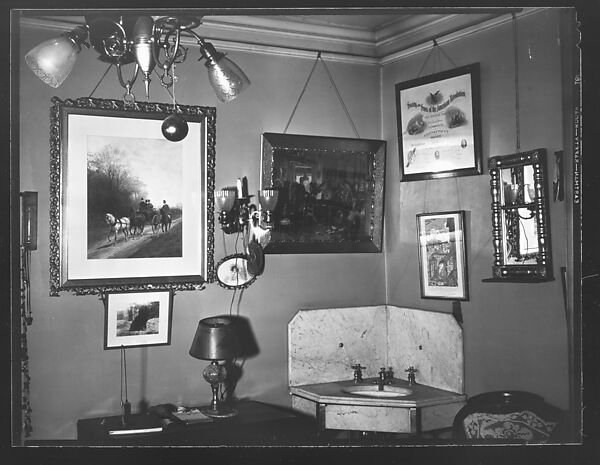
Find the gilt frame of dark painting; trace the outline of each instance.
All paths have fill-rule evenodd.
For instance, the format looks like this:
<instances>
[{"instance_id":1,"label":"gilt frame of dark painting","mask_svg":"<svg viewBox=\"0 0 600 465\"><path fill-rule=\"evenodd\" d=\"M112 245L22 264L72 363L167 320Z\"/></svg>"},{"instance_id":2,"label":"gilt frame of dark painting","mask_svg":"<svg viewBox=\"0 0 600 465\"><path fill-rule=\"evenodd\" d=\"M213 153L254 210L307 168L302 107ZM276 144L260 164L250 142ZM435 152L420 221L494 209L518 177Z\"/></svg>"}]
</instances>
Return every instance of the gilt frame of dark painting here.
<instances>
[{"instance_id":1,"label":"gilt frame of dark painting","mask_svg":"<svg viewBox=\"0 0 600 465\"><path fill-rule=\"evenodd\" d=\"M383 231L386 142L381 140L264 133L262 137L261 184L262 189L273 188L278 191L278 201L272 215L271 239L265 249L265 254L350 253L376 253L382 250Z\"/></svg>"},{"instance_id":2,"label":"gilt frame of dark painting","mask_svg":"<svg viewBox=\"0 0 600 465\"><path fill-rule=\"evenodd\" d=\"M423 180L482 174L481 126L480 115L480 71L479 62L469 65L395 84L399 159L401 171L401 181Z\"/></svg>"},{"instance_id":3,"label":"gilt frame of dark painting","mask_svg":"<svg viewBox=\"0 0 600 465\"><path fill-rule=\"evenodd\" d=\"M417 232L421 297L433 299L469 300L465 228L465 211L454 211L417 214Z\"/></svg>"},{"instance_id":4,"label":"gilt frame of dark painting","mask_svg":"<svg viewBox=\"0 0 600 465\"><path fill-rule=\"evenodd\" d=\"M105 296L104 350L113 349L151 346L170 345L173 307L173 291L149 291L139 292L131 291L129 292L110 293Z\"/></svg>"},{"instance_id":5,"label":"gilt frame of dark painting","mask_svg":"<svg viewBox=\"0 0 600 465\"><path fill-rule=\"evenodd\" d=\"M203 288L204 283L214 281L214 183L216 110L212 107L161 104L85 98L64 100L54 97L51 110L50 152L50 295L59 295L59 291L70 291L80 295L110 292L153 290L191 290ZM161 127L163 120L175 112L187 121L189 131L187 137L177 143L163 138Z\"/></svg>"}]
</instances>

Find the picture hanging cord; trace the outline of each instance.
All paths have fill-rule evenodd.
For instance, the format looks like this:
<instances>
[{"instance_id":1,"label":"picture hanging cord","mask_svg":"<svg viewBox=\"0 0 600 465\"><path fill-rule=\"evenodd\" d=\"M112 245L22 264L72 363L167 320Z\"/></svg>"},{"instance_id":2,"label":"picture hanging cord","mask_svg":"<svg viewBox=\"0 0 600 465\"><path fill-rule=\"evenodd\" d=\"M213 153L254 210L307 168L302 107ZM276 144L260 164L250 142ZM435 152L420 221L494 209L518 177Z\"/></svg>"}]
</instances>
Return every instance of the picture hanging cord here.
<instances>
[{"instance_id":1,"label":"picture hanging cord","mask_svg":"<svg viewBox=\"0 0 600 465\"><path fill-rule=\"evenodd\" d=\"M283 132L284 134L286 133L298 107L301 100L305 92L309 82L317 65L320 60L324 67L332 85L343 108L357 138L360 138L359 134L347 108L336 85L334 81L331 73L325 62L321 56L321 51L318 51L316 59L305 83L294 107L287 123Z\"/></svg>"},{"instance_id":2,"label":"picture hanging cord","mask_svg":"<svg viewBox=\"0 0 600 465\"><path fill-rule=\"evenodd\" d=\"M173 112L177 114L177 106L175 94L175 87L177 79L177 77L175 73L176 71L176 65L177 64L173 63L172 68L173 69L172 74L172 94L167 87L167 86L163 85L163 87L167 90L170 95L172 99L173 105Z\"/></svg>"},{"instance_id":3,"label":"picture hanging cord","mask_svg":"<svg viewBox=\"0 0 600 465\"><path fill-rule=\"evenodd\" d=\"M417 78L421 76L428 62L431 57L435 52L434 65L434 74L437 70L435 62L435 58L439 58L439 52L441 52L446 59L452 64L452 66L456 68L457 66L454 61L450 58L438 43L436 39L433 39L433 45L422 66L417 75Z\"/></svg>"},{"instance_id":4,"label":"picture hanging cord","mask_svg":"<svg viewBox=\"0 0 600 465\"><path fill-rule=\"evenodd\" d=\"M517 21L516 14L512 13L514 55L515 84L515 104L516 126L516 152L519 153L521 145L520 144L520 122L519 118L520 114L519 103L519 92L518 69L518 42Z\"/></svg>"},{"instance_id":5,"label":"picture hanging cord","mask_svg":"<svg viewBox=\"0 0 600 465\"><path fill-rule=\"evenodd\" d=\"M102 76L89 95L88 98L91 98L97 89L108 73L111 68L112 68L114 64L112 62L107 68Z\"/></svg>"},{"instance_id":6,"label":"picture hanging cord","mask_svg":"<svg viewBox=\"0 0 600 465\"><path fill-rule=\"evenodd\" d=\"M433 39L433 45L422 66L417 75L417 78L421 76L427 64L432 56L434 55L434 66L433 73L437 72L439 68L436 64L436 60L439 56L440 51L446 59L450 62L453 67L457 67L456 63L451 59L438 43L436 39ZM428 181L430 180L425 180L424 204L423 211L426 212L428 211L427 207ZM456 184L458 203L458 208L460 211L460 201L458 181L455 177Z\"/></svg>"},{"instance_id":7,"label":"picture hanging cord","mask_svg":"<svg viewBox=\"0 0 600 465\"><path fill-rule=\"evenodd\" d=\"M459 186L458 177L454 177L456 190L457 204L458 204L457 209L458 210L460 211L461 210L460 191Z\"/></svg>"}]
</instances>

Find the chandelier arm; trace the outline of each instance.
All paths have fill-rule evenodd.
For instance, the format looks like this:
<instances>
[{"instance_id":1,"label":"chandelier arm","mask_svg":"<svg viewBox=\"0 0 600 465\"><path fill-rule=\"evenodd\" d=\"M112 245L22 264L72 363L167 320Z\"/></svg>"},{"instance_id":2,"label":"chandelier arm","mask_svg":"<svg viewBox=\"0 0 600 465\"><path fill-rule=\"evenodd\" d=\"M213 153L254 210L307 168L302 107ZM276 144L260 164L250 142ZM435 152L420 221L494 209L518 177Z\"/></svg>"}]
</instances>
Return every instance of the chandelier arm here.
<instances>
[{"instance_id":1,"label":"chandelier arm","mask_svg":"<svg viewBox=\"0 0 600 465\"><path fill-rule=\"evenodd\" d=\"M204 39L198 35L195 31L191 30L187 30L184 32L188 33L195 38L198 44L202 46L206 45L205 44Z\"/></svg>"},{"instance_id":2,"label":"chandelier arm","mask_svg":"<svg viewBox=\"0 0 600 465\"><path fill-rule=\"evenodd\" d=\"M124 88L127 89L131 88L135 82L139 73L139 69L140 69L139 65L136 61L135 66L135 68L132 79L126 82L124 80L122 74L121 67L121 63L117 62L116 64L117 70L117 74L120 85Z\"/></svg>"},{"instance_id":3,"label":"chandelier arm","mask_svg":"<svg viewBox=\"0 0 600 465\"><path fill-rule=\"evenodd\" d=\"M189 33L195 39L196 39L197 43L200 47L201 57L198 61L202 59L204 59L208 60L208 59L204 52L206 50L207 44L210 45L210 43L207 43L204 38L203 38L197 34L197 33L192 30L186 30L185 32Z\"/></svg>"},{"instance_id":4,"label":"chandelier arm","mask_svg":"<svg viewBox=\"0 0 600 465\"><path fill-rule=\"evenodd\" d=\"M181 33L180 29L175 29L175 37L174 52L171 58L163 62L160 59L158 51L158 46L161 42L160 43L160 38L161 32L158 33L158 35L154 35L154 40L157 46L153 47L152 50L155 62L161 66L164 71L168 71L172 66L174 62L180 47ZM164 43L168 45L168 39L172 33L165 34L165 41ZM165 57L169 56L165 52Z\"/></svg>"}]
</instances>

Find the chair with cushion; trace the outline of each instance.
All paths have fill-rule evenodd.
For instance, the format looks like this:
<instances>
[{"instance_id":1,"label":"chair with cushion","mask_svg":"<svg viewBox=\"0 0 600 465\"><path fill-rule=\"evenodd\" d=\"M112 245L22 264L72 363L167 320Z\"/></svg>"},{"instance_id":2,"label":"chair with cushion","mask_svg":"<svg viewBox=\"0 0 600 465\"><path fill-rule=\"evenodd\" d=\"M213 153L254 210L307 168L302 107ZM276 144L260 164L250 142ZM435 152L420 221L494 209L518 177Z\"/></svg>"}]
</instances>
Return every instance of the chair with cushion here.
<instances>
[{"instance_id":1,"label":"chair with cushion","mask_svg":"<svg viewBox=\"0 0 600 465\"><path fill-rule=\"evenodd\" d=\"M564 413L559 409L545 402L540 395L522 391L495 391L476 395L469 399L467 403L456 415L453 426L453 436L458 442L469 443L544 443L560 442L562 434Z\"/></svg>"}]
</instances>

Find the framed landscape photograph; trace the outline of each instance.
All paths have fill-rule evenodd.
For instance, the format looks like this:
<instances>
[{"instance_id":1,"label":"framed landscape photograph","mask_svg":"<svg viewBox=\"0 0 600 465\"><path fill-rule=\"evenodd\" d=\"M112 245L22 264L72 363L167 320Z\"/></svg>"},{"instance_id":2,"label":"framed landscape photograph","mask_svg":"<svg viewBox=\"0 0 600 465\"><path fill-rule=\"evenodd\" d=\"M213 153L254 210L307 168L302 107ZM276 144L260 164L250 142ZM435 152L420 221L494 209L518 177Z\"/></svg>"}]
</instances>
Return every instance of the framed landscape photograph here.
<instances>
[{"instance_id":1,"label":"framed landscape photograph","mask_svg":"<svg viewBox=\"0 0 600 465\"><path fill-rule=\"evenodd\" d=\"M264 133L262 139L262 158L261 185L263 189L272 188L278 190L278 200L272 215L273 219L270 242L265 249L265 253L283 254L310 253L365 253L382 252L386 142L378 140Z\"/></svg>"},{"instance_id":2,"label":"framed landscape photograph","mask_svg":"<svg viewBox=\"0 0 600 465\"><path fill-rule=\"evenodd\" d=\"M479 63L473 64L396 84L396 100L399 154L401 170L401 181L409 181L482 174L480 104Z\"/></svg>"},{"instance_id":3,"label":"framed landscape photograph","mask_svg":"<svg viewBox=\"0 0 600 465\"><path fill-rule=\"evenodd\" d=\"M107 295L105 317L105 330L104 349L112 349L132 347L169 345L171 337L172 306L173 296L172 291L160 291L156 292L135 292L113 293Z\"/></svg>"},{"instance_id":4,"label":"framed landscape photograph","mask_svg":"<svg viewBox=\"0 0 600 465\"><path fill-rule=\"evenodd\" d=\"M173 112L173 105L148 103L125 105L122 101L95 99L61 100L54 97L51 115L51 263L50 267L51 295L57 295L62 289L84 294L112 291L154 289L195 289L214 279L213 240L215 129L215 108L178 105L178 114L186 120L189 130L187 137L176 143L163 138L161 127L163 120Z\"/></svg>"},{"instance_id":5,"label":"framed landscape photograph","mask_svg":"<svg viewBox=\"0 0 600 465\"><path fill-rule=\"evenodd\" d=\"M449 211L451 212L425 213L417 214L417 228L419 255L421 294L422 298L461 300L468 300L468 282L465 233L464 226L464 211Z\"/></svg>"}]
</instances>

